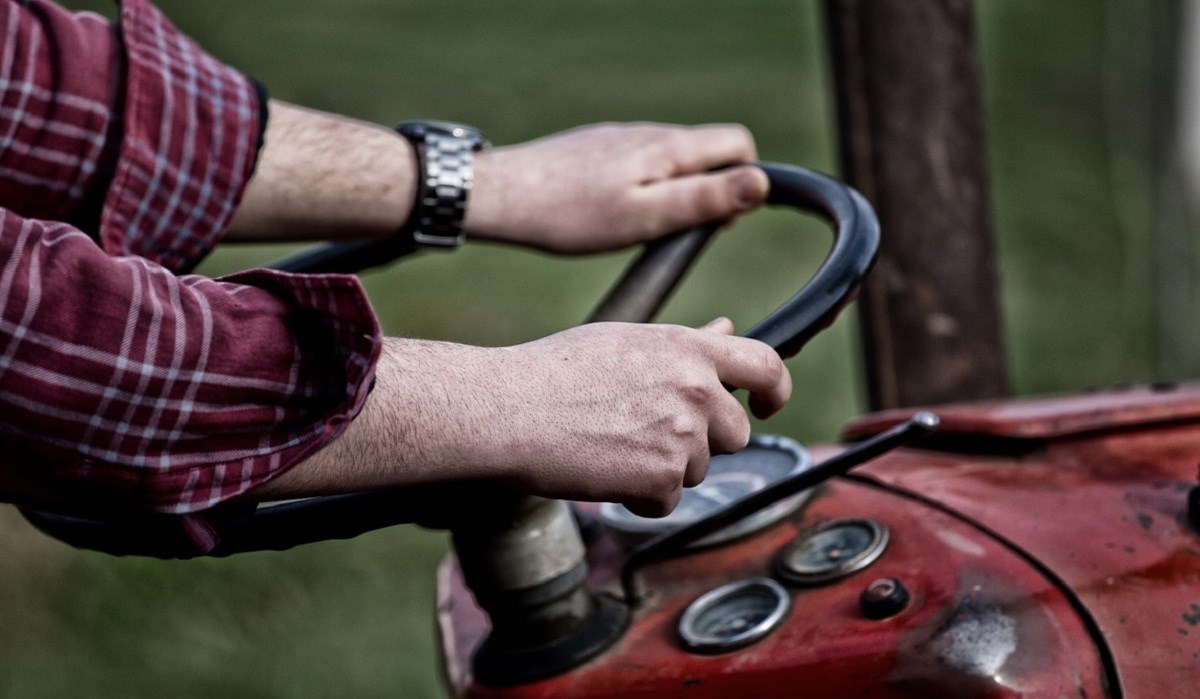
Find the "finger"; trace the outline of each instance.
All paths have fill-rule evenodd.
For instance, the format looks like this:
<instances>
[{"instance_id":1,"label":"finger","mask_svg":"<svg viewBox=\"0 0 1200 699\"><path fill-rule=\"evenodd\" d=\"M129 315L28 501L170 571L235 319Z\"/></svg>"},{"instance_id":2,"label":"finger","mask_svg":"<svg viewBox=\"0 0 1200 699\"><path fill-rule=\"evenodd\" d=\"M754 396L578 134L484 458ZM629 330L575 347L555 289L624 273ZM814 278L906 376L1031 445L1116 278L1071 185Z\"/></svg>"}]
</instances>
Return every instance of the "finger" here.
<instances>
[{"instance_id":1,"label":"finger","mask_svg":"<svg viewBox=\"0 0 1200 699\"><path fill-rule=\"evenodd\" d=\"M700 330L713 333L720 335L732 335L734 332L734 326L731 320L726 317L718 317L701 326Z\"/></svg>"},{"instance_id":2,"label":"finger","mask_svg":"<svg viewBox=\"0 0 1200 699\"><path fill-rule=\"evenodd\" d=\"M664 180L641 187L638 195L644 199L645 211L652 212L657 230L663 232L680 230L703 223L725 220L756 207L764 202L769 190L769 182L764 172L756 166L743 166L725 170Z\"/></svg>"},{"instance_id":3,"label":"finger","mask_svg":"<svg viewBox=\"0 0 1200 699\"><path fill-rule=\"evenodd\" d=\"M682 483L672 491L659 496L627 499L621 503L629 510L638 516L655 518L664 517L673 511L682 497Z\"/></svg>"},{"instance_id":4,"label":"finger","mask_svg":"<svg viewBox=\"0 0 1200 699\"><path fill-rule=\"evenodd\" d=\"M707 475L711 459L710 448L706 440L696 444L693 452L689 457L686 465L682 484L686 487L693 487L701 483Z\"/></svg>"},{"instance_id":5,"label":"finger","mask_svg":"<svg viewBox=\"0 0 1200 699\"><path fill-rule=\"evenodd\" d=\"M706 124L674 130L670 143L670 153L676 175L696 174L722 166L739 163L749 163L757 160L757 153L753 137L749 130L738 124Z\"/></svg>"},{"instance_id":6,"label":"finger","mask_svg":"<svg viewBox=\"0 0 1200 699\"><path fill-rule=\"evenodd\" d=\"M782 403L775 399L769 399L752 392L749 398L749 407L754 416L760 419L765 419L777 412L789 400L793 390L793 385L790 373L785 363L782 376L783 384L779 389L778 395L782 397Z\"/></svg>"},{"instance_id":7,"label":"finger","mask_svg":"<svg viewBox=\"0 0 1200 699\"><path fill-rule=\"evenodd\" d=\"M730 394L722 392L716 400L710 418L708 437L709 451L713 455L734 453L744 448L748 443L751 431L748 416L739 401ZM703 474L696 482L703 480Z\"/></svg>"},{"instance_id":8,"label":"finger","mask_svg":"<svg viewBox=\"0 0 1200 699\"><path fill-rule=\"evenodd\" d=\"M708 351L720 380L727 385L749 390L751 394L751 403L757 417L766 417L776 412L785 405L791 396L792 386L790 375L781 358L771 347L759 341L741 337L723 337L710 333L701 333L702 341L708 344Z\"/></svg>"}]
</instances>

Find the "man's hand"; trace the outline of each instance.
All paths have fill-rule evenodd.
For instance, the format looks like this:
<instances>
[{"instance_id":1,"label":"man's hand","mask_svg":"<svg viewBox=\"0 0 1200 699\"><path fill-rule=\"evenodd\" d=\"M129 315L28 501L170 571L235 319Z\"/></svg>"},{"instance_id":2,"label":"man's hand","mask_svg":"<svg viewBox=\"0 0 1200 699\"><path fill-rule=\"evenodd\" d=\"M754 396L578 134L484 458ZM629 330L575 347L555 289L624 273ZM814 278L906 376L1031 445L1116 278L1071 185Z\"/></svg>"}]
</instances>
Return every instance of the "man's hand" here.
<instances>
[{"instance_id":1,"label":"man's hand","mask_svg":"<svg viewBox=\"0 0 1200 699\"><path fill-rule=\"evenodd\" d=\"M609 323L583 326L511 348L488 348L408 340L389 340L379 365L377 385L362 414L339 440L258 490L256 496L268 499L477 478L496 478L512 482L526 492L552 497L622 502L644 515L665 515L678 503L683 487L698 484L706 475L710 454L733 452L745 446L751 432L745 411L722 384L749 389L753 412L764 417L779 409L791 397L791 377L774 351L761 342L733 336L728 320L718 320L699 330L675 326Z\"/></svg>"},{"instance_id":2,"label":"man's hand","mask_svg":"<svg viewBox=\"0 0 1200 699\"><path fill-rule=\"evenodd\" d=\"M377 384L363 411L339 439L255 492L264 499L354 491L460 479L499 478L545 496L625 502L640 513L664 515L674 507L684 486L698 483L705 475L710 454L739 450L750 436L746 413L722 384L749 389L752 407L760 416L776 411L790 396L791 378L774 352L763 343L735 337L727 320L700 330L663 326L597 323L512 348L486 348L398 339L388 340L377 368ZM524 144L480 152L465 225L469 236L560 252L610 251L704 222L729 219L762 203L769 185L763 172L746 164L710 173L710 169L755 161L754 143L744 127L725 125L690 127L636 124L587 127ZM230 239L371 238L393 235L407 218L414 196L416 167L411 145L385 128L274 102L257 170L229 232Z\"/></svg>"},{"instance_id":3,"label":"man's hand","mask_svg":"<svg viewBox=\"0 0 1200 699\"><path fill-rule=\"evenodd\" d=\"M755 161L754 141L744 127L732 125L685 127L650 124L586 126L520 145L485 150L476 155L475 182L469 197L465 227L469 237L524 245L553 252L576 253L611 250L650 239L703 222L727 220L762 203L768 188L767 178L759 169L745 165L711 173L711 168ZM228 232L227 240L275 242L316 239L372 239L394 235L408 218L415 195L416 160L410 144L387 128L272 100L264 145L255 171Z\"/></svg>"},{"instance_id":4,"label":"man's hand","mask_svg":"<svg viewBox=\"0 0 1200 699\"><path fill-rule=\"evenodd\" d=\"M757 157L752 135L739 125L671 126L656 124L608 124L580 128L523 144L481 152L476 159L476 177L467 212L466 225L468 236L514 243L558 253L584 253L618 249L705 222L726 220L760 205L769 191L766 175L755 167L735 167L712 173L713 168L754 162Z\"/></svg>"},{"instance_id":5,"label":"man's hand","mask_svg":"<svg viewBox=\"0 0 1200 699\"><path fill-rule=\"evenodd\" d=\"M702 330L660 325L598 324L583 326L505 351L502 373L489 373L489 394L499 399L491 406L493 429L484 430L487 455L479 456L526 491L550 497L623 502L636 512L653 516L665 515L675 507L685 486L698 485L706 476L710 454L730 453L745 447L751 430L745 410L721 383L750 390L756 412L763 418L781 408L791 395L790 375L775 352L761 342L729 336L733 326L723 319Z\"/></svg>"}]
</instances>

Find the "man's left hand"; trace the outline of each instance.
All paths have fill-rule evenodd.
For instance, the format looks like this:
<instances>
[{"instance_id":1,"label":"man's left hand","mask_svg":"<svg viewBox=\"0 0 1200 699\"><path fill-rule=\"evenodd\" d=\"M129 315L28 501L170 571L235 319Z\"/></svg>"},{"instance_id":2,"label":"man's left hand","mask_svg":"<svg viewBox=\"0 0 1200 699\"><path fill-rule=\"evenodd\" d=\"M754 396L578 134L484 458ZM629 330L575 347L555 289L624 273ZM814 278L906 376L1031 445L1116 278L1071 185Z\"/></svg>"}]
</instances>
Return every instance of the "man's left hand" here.
<instances>
[{"instance_id":1,"label":"man's left hand","mask_svg":"<svg viewBox=\"0 0 1200 699\"><path fill-rule=\"evenodd\" d=\"M728 220L761 204L768 193L768 179L760 169L747 165L757 159L753 138L744 126L723 124L688 127L639 123L635 124L603 124L579 128L518 145L482 151L476 156L475 177L464 227L469 237L517 244L557 253L588 253L618 249L705 222Z\"/></svg>"}]
</instances>

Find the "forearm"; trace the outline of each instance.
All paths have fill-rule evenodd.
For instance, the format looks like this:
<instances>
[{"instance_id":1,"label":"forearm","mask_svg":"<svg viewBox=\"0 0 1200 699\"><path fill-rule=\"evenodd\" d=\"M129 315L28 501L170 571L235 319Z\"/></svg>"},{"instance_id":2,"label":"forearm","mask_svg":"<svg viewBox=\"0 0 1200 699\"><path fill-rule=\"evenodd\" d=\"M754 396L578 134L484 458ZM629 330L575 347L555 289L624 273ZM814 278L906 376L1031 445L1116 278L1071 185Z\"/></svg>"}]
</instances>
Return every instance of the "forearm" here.
<instances>
[{"instance_id":1,"label":"forearm","mask_svg":"<svg viewBox=\"0 0 1200 699\"><path fill-rule=\"evenodd\" d=\"M411 144L391 129L372 123L271 100L268 123L255 172L226 234L226 241L255 242L378 239L397 234L409 217L416 195L417 158ZM475 154L475 186L470 193L464 229L471 238L516 241L497 230L509 204L502 163L499 168L492 162L509 150L501 147Z\"/></svg>"},{"instance_id":2,"label":"forearm","mask_svg":"<svg viewBox=\"0 0 1200 699\"><path fill-rule=\"evenodd\" d=\"M722 320L698 330L669 326L595 323L511 348L487 348L414 340L387 339L377 367L376 386L360 414L339 439L248 494L260 501L478 479L500 480L526 492L549 497L623 502L648 514L666 514L680 497L683 485L694 485L703 478L710 453L727 453L744 447L750 430L746 413L724 384L747 388L761 417L778 409L788 398L792 384L777 354L761 342L730 336L732 325Z\"/></svg>"},{"instance_id":3,"label":"forearm","mask_svg":"<svg viewBox=\"0 0 1200 699\"><path fill-rule=\"evenodd\" d=\"M253 496L262 501L379 489L488 476L503 476L499 468L481 462L473 453L490 451L485 442L492 434L485 422L497 396L491 395L471 377L490 373L505 350L429 341L386 338L376 369L375 387L359 415L347 428L341 437L319 452L254 491Z\"/></svg>"},{"instance_id":4,"label":"forearm","mask_svg":"<svg viewBox=\"0 0 1200 699\"><path fill-rule=\"evenodd\" d=\"M226 240L270 242L325 239L334 240L381 238L397 232L407 218L414 199L416 168L414 151L407 142L385 127L341 116L310 110L272 99L267 128L255 173L226 235Z\"/></svg>"}]
</instances>

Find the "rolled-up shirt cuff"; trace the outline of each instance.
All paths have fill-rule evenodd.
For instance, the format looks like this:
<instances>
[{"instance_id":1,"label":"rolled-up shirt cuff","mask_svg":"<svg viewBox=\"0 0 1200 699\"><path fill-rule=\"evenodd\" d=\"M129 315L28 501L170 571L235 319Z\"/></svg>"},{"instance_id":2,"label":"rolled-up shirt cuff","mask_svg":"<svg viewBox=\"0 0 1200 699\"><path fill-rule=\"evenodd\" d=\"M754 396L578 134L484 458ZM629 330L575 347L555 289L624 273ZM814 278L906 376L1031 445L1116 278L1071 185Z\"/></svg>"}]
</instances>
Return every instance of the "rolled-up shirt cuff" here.
<instances>
[{"instance_id":1,"label":"rolled-up shirt cuff","mask_svg":"<svg viewBox=\"0 0 1200 699\"><path fill-rule=\"evenodd\" d=\"M160 12L144 0L122 0L121 29L126 59L126 79L122 140L114 176L106 196L100 224L100 245L110 254L134 255L150 259L178 273L192 269L216 245L237 208L255 164L262 124L260 97L252 80L209 56L193 41L176 30Z\"/></svg>"}]
</instances>

